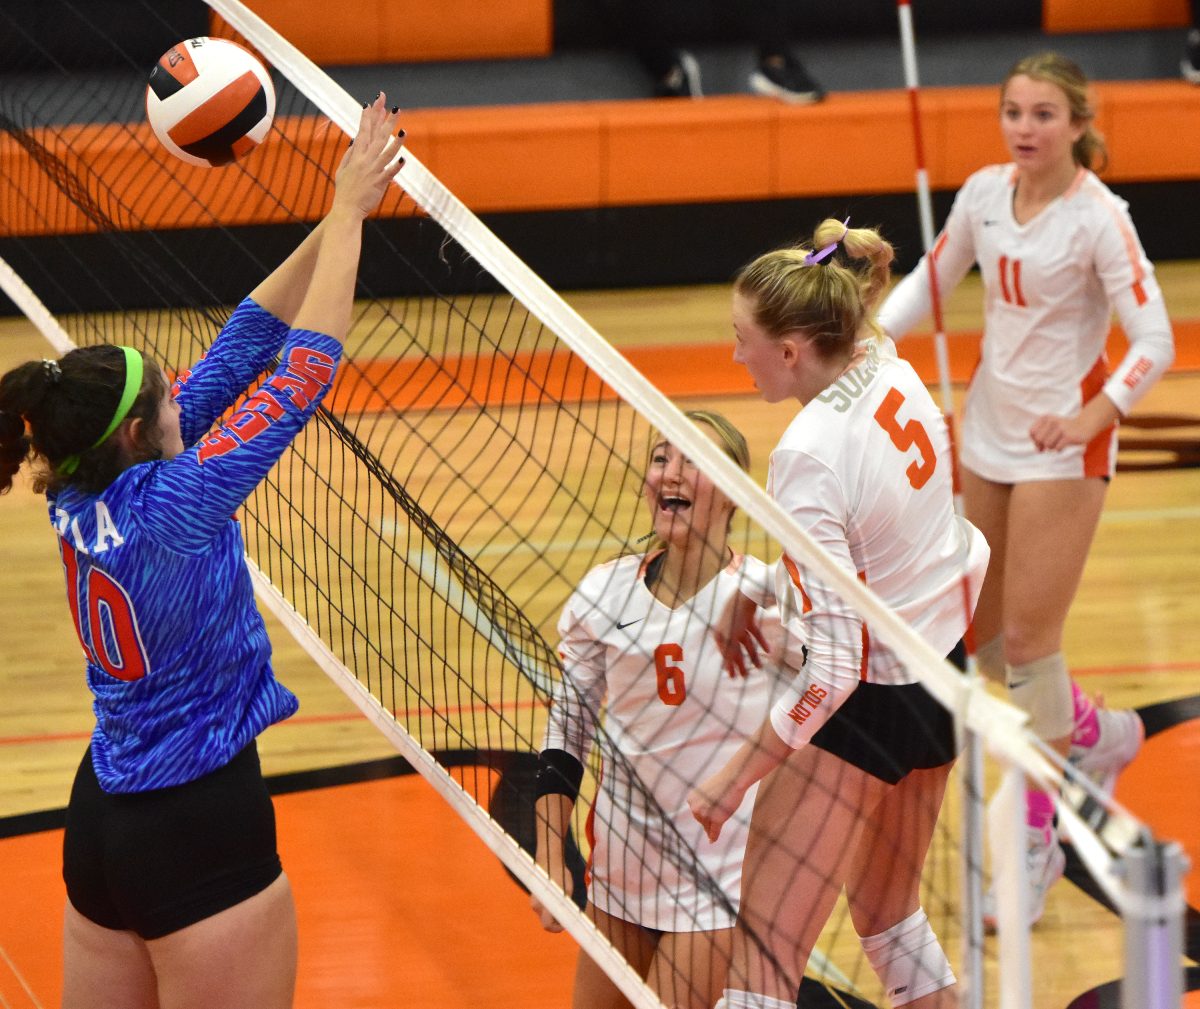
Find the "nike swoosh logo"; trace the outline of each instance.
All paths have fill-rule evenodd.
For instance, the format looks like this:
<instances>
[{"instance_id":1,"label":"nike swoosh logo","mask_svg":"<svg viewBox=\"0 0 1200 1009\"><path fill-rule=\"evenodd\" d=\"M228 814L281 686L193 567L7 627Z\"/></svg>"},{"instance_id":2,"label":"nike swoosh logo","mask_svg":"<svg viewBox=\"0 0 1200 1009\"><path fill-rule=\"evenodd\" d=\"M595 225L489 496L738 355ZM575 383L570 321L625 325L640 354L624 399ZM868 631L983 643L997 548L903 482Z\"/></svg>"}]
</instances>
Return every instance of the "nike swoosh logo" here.
<instances>
[{"instance_id":1,"label":"nike swoosh logo","mask_svg":"<svg viewBox=\"0 0 1200 1009\"><path fill-rule=\"evenodd\" d=\"M1001 223L997 220L988 220L986 219L982 222L984 226L993 226Z\"/></svg>"},{"instance_id":2,"label":"nike swoosh logo","mask_svg":"<svg viewBox=\"0 0 1200 1009\"><path fill-rule=\"evenodd\" d=\"M621 630L640 622L646 618L637 618L637 619L623 623L618 622L615 629Z\"/></svg>"}]
</instances>

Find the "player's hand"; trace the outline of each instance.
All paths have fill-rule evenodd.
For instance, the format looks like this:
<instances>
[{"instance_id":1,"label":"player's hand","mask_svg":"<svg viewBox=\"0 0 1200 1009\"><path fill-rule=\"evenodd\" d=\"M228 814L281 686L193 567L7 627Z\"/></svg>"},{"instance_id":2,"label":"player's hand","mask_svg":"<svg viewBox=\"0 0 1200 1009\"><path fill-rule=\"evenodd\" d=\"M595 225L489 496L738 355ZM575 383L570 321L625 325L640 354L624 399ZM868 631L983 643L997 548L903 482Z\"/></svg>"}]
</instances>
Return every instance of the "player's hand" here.
<instances>
[{"instance_id":1,"label":"player's hand","mask_svg":"<svg viewBox=\"0 0 1200 1009\"><path fill-rule=\"evenodd\" d=\"M724 825L741 804L745 796L745 792L739 789L724 770L713 776L689 793L686 800L694 818L702 825L709 840L715 842L719 837Z\"/></svg>"},{"instance_id":2,"label":"player's hand","mask_svg":"<svg viewBox=\"0 0 1200 1009\"><path fill-rule=\"evenodd\" d=\"M535 895L530 894L530 904L534 912L537 916L541 925L546 932L557 933L564 931L563 926L555 919L553 915L541 902Z\"/></svg>"},{"instance_id":3,"label":"player's hand","mask_svg":"<svg viewBox=\"0 0 1200 1009\"><path fill-rule=\"evenodd\" d=\"M343 157L335 176L334 209L342 209L364 218L377 208L390 183L405 162L398 156L404 134L396 135L398 111L388 109L385 95L381 92L362 110L358 133Z\"/></svg>"},{"instance_id":4,"label":"player's hand","mask_svg":"<svg viewBox=\"0 0 1200 1009\"><path fill-rule=\"evenodd\" d=\"M1071 446L1087 444L1117 423L1122 415L1114 402L1105 394L1101 393L1088 401L1078 413L1072 416L1044 415L1038 418L1030 428L1030 436L1039 451L1057 451Z\"/></svg>"},{"instance_id":5,"label":"player's hand","mask_svg":"<svg viewBox=\"0 0 1200 1009\"><path fill-rule=\"evenodd\" d=\"M714 638L723 658L723 664L729 676L747 676L752 668L761 668L764 660L770 653L770 649L757 618L757 606L751 599L739 592L729 600L713 628Z\"/></svg>"},{"instance_id":6,"label":"player's hand","mask_svg":"<svg viewBox=\"0 0 1200 1009\"><path fill-rule=\"evenodd\" d=\"M573 880L565 865L565 858L561 852L543 852L539 843L537 862L546 872L550 879L568 894L573 886ZM535 894L530 893L530 905L546 932L556 933L564 931L563 927Z\"/></svg>"},{"instance_id":7,"label":"player's hand","mask_svg":"<svg viewBox=\"0 0 1200 1009\"><path fill-rule=\"evenodd\" d=\"M1095 436L1088 425L1082 421L1079 415L1068 417L1053 415L1044 415L1036 420L1030 429L1030 436L1039 451L1056 451L1075 445L1085 444Z\"/></svg>"}]
</instances>

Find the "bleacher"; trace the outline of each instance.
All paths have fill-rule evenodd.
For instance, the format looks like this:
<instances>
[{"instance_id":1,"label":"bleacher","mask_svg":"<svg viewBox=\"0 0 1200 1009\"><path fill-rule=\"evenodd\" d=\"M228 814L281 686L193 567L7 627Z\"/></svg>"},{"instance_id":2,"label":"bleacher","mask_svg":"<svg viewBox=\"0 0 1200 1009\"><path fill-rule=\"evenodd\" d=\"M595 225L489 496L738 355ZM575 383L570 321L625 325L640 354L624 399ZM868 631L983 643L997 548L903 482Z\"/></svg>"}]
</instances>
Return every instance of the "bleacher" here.
<instances>
[{"instance_id":1,"label":"bleacher","mask_svg":"<svg viewBox=\"0 0 1200 1009\"><path fill-rule=\"evenodd\" d=\"M728 3L688 3L679 39L699 56L707 95L701 100L648 98L653 88L604 0L513 0L487 5L474 0L343 0L253 0L250 6L354 94L368 99L380 86L404 109L410 149L556 288L580 288L722 281L754 252L787 239L827 213L883 226L899 245L902 268L912 264L918 251L912 134L896 28L896 6L889 0L847 0L835 5L796 4L794 47L830 94L819 106L794 106L749 94L746 82L755 56ZM1188 0L998 0L994 3L916 0L913 8L917 31L927 165L938 217L970 170L1006 157L996 124L997 84L1017 57L1054 47L1076 59L1095 81L1099 128L1110 143L1111 163L1103 178L1130 203L1147 251L1156 259L1200 258L1200 235L1187 218L1200 193L1200 90L1178 76ZM81 78L80 112L101 99L116 73L90 62L87 40L59 37L46 0L7 0L23 25ZM244 247L289 248L295 226L249 208L243 218L225 222ZM227 266L227 234L211 228L187 231L192 263ZM94 128L93 144L136 165L127 130ZM197 0L163 0L201 33L221 31ZM4 227L74 233L85 243L90 221L5 223ZM132 48L145 53L147 69L170 43L143 24ZM189 222L164 200L157 237L170 245ZM120 25L119 0L89 3L97 26ZM0 36L0 65L15 65L4 54L22 40ZM0 143L0 159L29 156L13 143ZM62 240L48 241L41 254L55 256Z\"/></svg>"}]
</instances>

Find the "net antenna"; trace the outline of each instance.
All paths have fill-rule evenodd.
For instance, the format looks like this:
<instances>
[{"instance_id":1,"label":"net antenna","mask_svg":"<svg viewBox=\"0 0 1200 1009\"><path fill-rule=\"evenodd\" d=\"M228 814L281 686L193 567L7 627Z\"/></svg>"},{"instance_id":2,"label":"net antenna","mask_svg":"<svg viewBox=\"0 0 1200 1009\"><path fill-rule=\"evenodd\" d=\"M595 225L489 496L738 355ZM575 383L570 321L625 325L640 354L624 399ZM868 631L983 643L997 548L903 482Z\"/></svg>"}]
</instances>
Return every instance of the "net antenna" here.
<instances>
[{"instance_id":1,"label":"net antenna","mask_svg":"<svg viewBox=\"0 0 1200 1009\"><path fill-rule=\"evenodd\" d=\"M960 978L960 996L964 1009L982 1009L984 996L984 936L983 919L984 869L984 781L983 748L980 738L957 721L962 744L959 784L962 823L961 850L962 899L965 925L962 936L962 972ZM934 345L942 409L951 439L955 512L964 515L955 423L955 413L948 348L940 286L936 268L935 233L921 119L919 74L910 0L896 0L904 77L909 103L916 166L915 179L919 221L932 309ZM979 689L983 684L975 657L976 643L972 625L964 639L966 651L966 677ZM1028 962L1029 948L1010 951L1009 955ZM964 575L964 601L967 588Z\"/></svg>"}]
</instances>

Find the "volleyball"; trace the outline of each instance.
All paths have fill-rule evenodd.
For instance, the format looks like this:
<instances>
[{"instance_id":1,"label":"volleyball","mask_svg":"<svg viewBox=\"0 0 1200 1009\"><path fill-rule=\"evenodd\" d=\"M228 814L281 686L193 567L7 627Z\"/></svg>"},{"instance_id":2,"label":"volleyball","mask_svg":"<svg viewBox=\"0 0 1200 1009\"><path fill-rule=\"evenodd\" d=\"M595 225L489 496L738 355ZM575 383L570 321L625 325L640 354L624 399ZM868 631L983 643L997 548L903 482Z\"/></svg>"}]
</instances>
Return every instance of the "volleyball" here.
<instances>
[{"instance_id":1,"label":"volleyball","mask_svg":"<svg viewBox=\"0 0 1200 1009\"><path fill-rule=\"evenodd\" d=\"M151 71L146 92L147 118L152 129L165 148L186 163L205 167L225 165L248 153L264 139L270 128L275 110L275 94L268 72L254 55L233 41L198 36L179 43L165 53Z\"/></svg>"}]
</instances>

